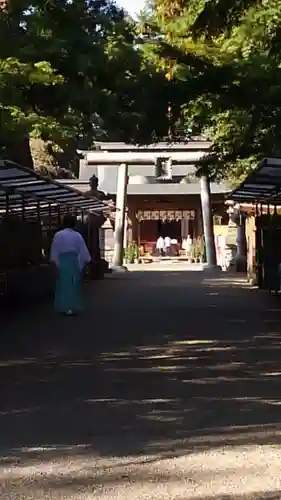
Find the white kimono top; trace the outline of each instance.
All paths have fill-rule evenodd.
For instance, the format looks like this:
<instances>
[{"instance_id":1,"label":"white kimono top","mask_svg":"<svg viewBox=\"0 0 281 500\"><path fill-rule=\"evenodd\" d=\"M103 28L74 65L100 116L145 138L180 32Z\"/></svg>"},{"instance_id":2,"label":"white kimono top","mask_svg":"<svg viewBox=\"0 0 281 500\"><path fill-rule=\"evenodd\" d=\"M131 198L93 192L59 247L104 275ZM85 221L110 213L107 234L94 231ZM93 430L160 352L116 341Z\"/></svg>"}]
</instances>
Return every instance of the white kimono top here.
<instances>
[{"instance_id":1,"label":"white kimono top","mask_svg":"<svg viewBox=\"0 0 281 500\"><path fill-rule=\"evenodd\" d=\"M156 249L164 249L164 241L163 237L159 237L156 242Z\"/></svg>"},{"instance_id":2,"label":"white kimono top","mask_svg":"<svg viewBox=\"0 0 281 500\"><path fill-rule=\"evenodd\" d=\"M79 232L69 228L67 228L57 232L54 237L52 242L50 256L50 261L55 263L59 267L59 260L60 254L68 252L75 252L78 258L80 271L82 270L86 264L91 261L91 257L89 253L88 249L82 236Z\"/></svg>"}]
</instances>

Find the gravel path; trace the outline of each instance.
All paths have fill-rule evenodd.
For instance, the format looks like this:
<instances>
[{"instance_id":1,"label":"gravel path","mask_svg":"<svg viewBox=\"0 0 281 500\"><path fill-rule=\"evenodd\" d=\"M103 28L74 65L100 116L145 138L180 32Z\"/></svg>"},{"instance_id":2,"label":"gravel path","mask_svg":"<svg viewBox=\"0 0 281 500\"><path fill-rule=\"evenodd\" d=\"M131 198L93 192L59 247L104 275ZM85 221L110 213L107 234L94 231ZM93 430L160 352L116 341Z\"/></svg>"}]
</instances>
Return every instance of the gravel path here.
<instances>
[{"instance_id":1,"label":"gravel path","mask_svg":"<svg viewBox=\"0 0 281 500\"><path fill-rule=\"evenodd\" d=\"M15 319L4 321L1 330L0 375L0 454L0 500L88 500L92 499L141 500L281 500L281 395L280 384L281 334L280 330L281 306L278 299L249 288L241 279L221 275L216 278L203 272L191 272L168 268L164 271L136 272L90 284L87 293L87 310L82 318L57 318L48 306L18 315Z\"/></svg>"}]
</instances>

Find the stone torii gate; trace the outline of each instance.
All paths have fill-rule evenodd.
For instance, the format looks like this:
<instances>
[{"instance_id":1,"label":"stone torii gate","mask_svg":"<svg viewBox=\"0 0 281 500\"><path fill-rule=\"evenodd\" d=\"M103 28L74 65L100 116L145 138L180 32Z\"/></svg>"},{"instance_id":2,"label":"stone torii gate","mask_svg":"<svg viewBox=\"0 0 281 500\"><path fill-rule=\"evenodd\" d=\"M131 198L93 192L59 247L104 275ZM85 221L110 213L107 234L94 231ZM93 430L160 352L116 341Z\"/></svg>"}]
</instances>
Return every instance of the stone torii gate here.
<instances>
[{"instance_id":1,"label":"stone torii gate","mask_svg":"<svg viewBox=\"0 0 281 500\"><path fill-rule=\"evenodd\" d=\"M124 239L125 214L126 208L126 201L128 178L128 165L153 165L157 166L166 163L167 167L167 172L172 164L179 165L195 164L206 155L206 150L188 151L180 152L171 150L167 147L168 152L148 151L115 152L99 151L88 152L85 156L85 161L89 166L106 165L119 166L118 173L116 204L115 237L113 261L113 266L118 268L123 267ZM216 256L213 227L210 192L210 184L207 176L200 177L201 194L201 201L204 233L207 263L208 267L212 267L216 266Z\"/></svg>"}]
</instances>

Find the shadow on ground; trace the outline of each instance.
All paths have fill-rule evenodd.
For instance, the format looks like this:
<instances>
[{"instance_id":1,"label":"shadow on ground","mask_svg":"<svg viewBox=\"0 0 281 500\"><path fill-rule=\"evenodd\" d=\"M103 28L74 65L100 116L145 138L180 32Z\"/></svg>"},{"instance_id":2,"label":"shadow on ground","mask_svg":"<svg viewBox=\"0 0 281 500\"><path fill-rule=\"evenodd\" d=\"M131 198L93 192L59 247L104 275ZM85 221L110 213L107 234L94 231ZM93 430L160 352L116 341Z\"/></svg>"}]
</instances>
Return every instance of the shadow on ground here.
<instances>
[{"instance_id":1,"label":"shadow on ground","mask_svg":"<svg viewBox=\"0 0 281 500\"><path fill-rule=\"evenodd\" d=\"M207 483L214 474L211 463L202 470L200 464L206 455L222 461L221 481L233 470L231 459L226 465L222 450L230 448L236 457L239 449L261 450L270 445L279 448L281 443L280 405L281 360L280 307L279 300L249 288L242 279L191 272L152 272L148 273L132 273L128 276L90 285L87 311L82 318L56 318L49 309L19 318L18 323L7 323L0 364L1 401L0 406L1 440L3 470L22 477L23 471L36 465L45 477L46 483L50 489L71 488L71 492L93 486L93 467L95 468L94 491L104 498L98 488L116 484L117 480L134 482L151 481L161 482L178 480L178 472L161 470L161 465L175 459L184 461L185 479L193 489L199 480ZM219 494L209 497L219 500L238 499L280 500L281 489L272 493L261 492L246 496ZM262 474L266 459L260 450L256 469ZM200 496L199 488L197 495L170 497L192 500L206 500L209 496ZM56 461L62 470L53 477L49 465ZM14 333L14 353L8 338L9 332ZM247 474L243 468L236 477ZM249 468L249 456L243 464Z\"/></svg>"}]
</instances>

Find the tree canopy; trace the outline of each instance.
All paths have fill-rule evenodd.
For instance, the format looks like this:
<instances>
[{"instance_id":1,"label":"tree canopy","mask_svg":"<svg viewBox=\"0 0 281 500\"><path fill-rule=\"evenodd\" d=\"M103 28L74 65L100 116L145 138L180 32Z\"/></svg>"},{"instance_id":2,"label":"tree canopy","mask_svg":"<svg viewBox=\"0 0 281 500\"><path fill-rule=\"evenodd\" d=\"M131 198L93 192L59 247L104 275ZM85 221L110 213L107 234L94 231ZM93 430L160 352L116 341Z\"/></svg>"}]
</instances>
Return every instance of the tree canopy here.
<instances>
[{"instance_id":1,"label":"tree canopy","mask_svg":"<svg viewBox=\"0 0 281 500\"><path fill-rule=\"evenodd\" d=\"M75 157L76 147L89 147L94 139L125 140L140 142L148 142L166 133L167 127L168 83L163 72L158 72L135 46L135 26L122 10L108 0L33 0L1 0L0 5L0 154L31 167L33 163L30 147L30 138L35 138L34 147L43 140L55 166L60 163L59 158L68 152L68 159Z\"/></svg>"},{"instance_id":2,"label":"tree canopy","mask_svg":"<svg viewBox=\"0 0 281 500\"><path fill-rule=\"evenodd\" d=\"M179 86L182 101L181 112L181 119L187 127L195 133L211 138L213 142L213 152L206 163L211 173L217 177L227 177L237 180L255 166L262 156L281 156L281 71L281 0L152 0L141 18L141 32L154 37L156 43L145 48L147 57L161 68L166 67L174 81L175 86Z\"/></svg>"},{"instance_id":3,"label":"tree canopy","mask_svg":"<svg viewBox=\"0 0 281 500\"><path fill-rule=\"evenodd\" d=\"M51 175L68 174L69 169L73 171L77 146L81 149L91 147L94 139L146 143L166 137L169 128L171 137L193 134L209 138L213 141L213 151L201 168L207 167L210 174L218 178L225 177L237 180L257 164L261 156L281 156L281 16L281 0L149 0L137 26L120 8L109 0L0 0L0 154L32 167L34 162L38 165L45 154L45 166Z\"/></svg>"}]
</instances>

